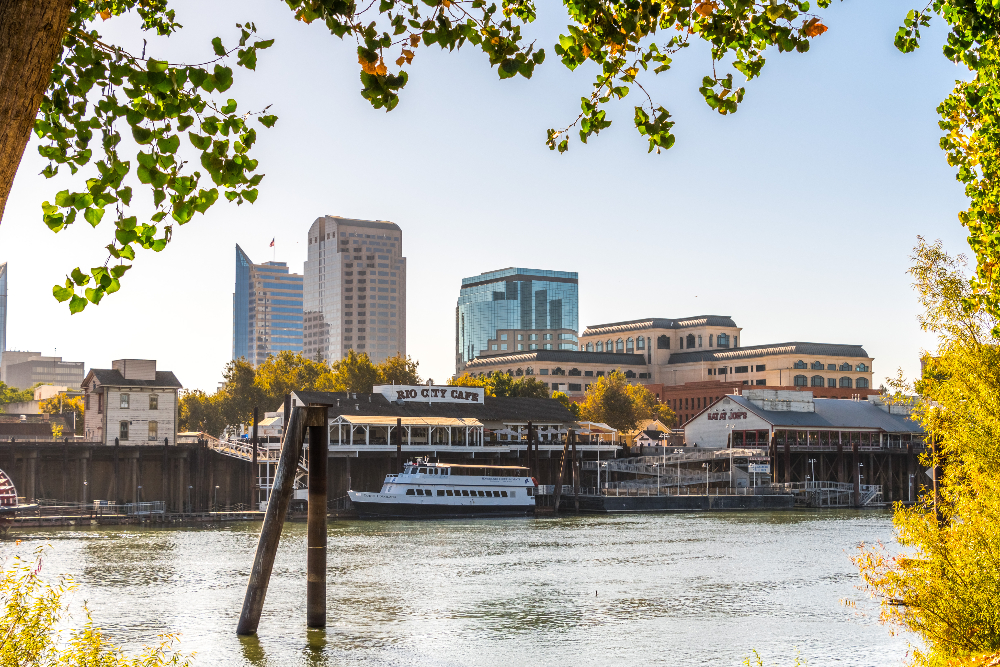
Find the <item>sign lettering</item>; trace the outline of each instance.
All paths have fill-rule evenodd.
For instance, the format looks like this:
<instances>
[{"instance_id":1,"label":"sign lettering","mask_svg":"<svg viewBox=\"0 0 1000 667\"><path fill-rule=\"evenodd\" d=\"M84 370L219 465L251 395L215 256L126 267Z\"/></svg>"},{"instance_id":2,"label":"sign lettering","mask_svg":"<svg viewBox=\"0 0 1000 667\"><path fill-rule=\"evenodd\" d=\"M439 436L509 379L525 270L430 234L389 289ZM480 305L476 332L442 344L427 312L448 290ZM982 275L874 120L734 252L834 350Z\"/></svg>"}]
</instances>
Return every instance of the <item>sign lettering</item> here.
<instances>
[{"instance_id":1,"label":"sign lettering","mask_svg":"<svg viewBox=\"0 0 1000 667\"><path fill-rule=\"evenodd\" d=\"M744 411L736 412L738 411L733 411L727 412L723 410L722 412L707 413L707 420L744 420L748 418L748 413Z\"/></svg>"},{"instance_id":2,"label":"sign lettering","mask_svg":"<svg viewBox=\"0 0 1000 667\"><path fill-rule=\"evenodd\" d=\"M388 401L421 402L436 402L482 404L485 397L485 390L481 388L441 386L417 386L382 385L373 387L373 393L381 393Z\"/></svg>"}]
</instances>

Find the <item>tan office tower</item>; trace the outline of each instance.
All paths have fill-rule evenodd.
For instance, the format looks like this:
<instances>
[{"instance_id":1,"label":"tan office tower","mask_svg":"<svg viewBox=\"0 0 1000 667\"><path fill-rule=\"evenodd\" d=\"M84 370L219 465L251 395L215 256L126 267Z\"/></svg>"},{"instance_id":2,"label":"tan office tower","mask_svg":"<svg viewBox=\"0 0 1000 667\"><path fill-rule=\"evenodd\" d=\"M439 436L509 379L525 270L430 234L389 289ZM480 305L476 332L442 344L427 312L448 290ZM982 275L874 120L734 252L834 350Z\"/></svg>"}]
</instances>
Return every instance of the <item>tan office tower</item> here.
<instances>
[{"instance_id":1,"label":"tan office tower","mask_svg":"<svg viewBox=\"0 0 1000 667\"><path fill-rule=\"evenodd\" d=\"M367 353L373 362L378 363L393 356L406 354L406 258L402 256L401 229L392 222L347 219L335 216L326 216L317 219L310 228L305 272L303 354L313 360L339 361L350 350Z\"/></svg>"}]
</instances>

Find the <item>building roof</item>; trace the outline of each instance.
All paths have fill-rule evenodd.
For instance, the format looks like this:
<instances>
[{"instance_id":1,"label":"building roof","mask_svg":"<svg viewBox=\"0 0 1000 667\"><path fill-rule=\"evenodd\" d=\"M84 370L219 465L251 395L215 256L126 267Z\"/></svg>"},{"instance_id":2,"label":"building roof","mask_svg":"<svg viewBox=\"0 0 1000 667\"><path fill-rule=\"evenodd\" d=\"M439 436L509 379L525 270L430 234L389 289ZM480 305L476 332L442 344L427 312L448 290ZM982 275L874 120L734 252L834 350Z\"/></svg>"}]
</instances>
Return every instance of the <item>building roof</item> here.
<instances>
[{"instance_id":1,"label":"building roof","mask_svg":"<svg viewBox=\"0 0 1000 667\"><path fill-rule=\"evenodd\" d=\"M544 362L562 363L568 365L589 363L594 364L603 364L613 366L646 366L646 360L643 354L633 354L598 352L584 352L569 350L537 350L528 352L521 352L503 355L478 357L467 363L466 368L475 368L483 366L504 365L511 365Z\"/></svg>"},{"instance_id":2,"label":"building roof","mask_svg":"<svg viewBox=\"0 0 1000 667\"><path fill-rule=\"evenodd\" d=\"M573 415L558 400L535 398L498 398L486 397L483 403L456 403L390 402L381 394L350 394L342 392L295 392L294 396L303 404L331 405L327 414L332 418L343 415L353 417L360 416L402 418L447 418L474 419L485 422L523 423L529 421L537 423L575 423Z\"/></svg>"},{"instance_id":3,"label":"building roof","mask_svg":"<svg viewBox=\"0 0 1000 667\"><path fill-rule=\"evenodd\" d=\"M359 227L381 229L389 229L401 231L401 228L395 223L388 221L376 221L352 219L327 214L326 218L333 220L340 224Z\"/></svg>"},{"instance_id":4,"label":"building roof","mask_svg":"<svg viewBox=\"0 0 1000 667\"><path fill-rule=\"evenodd\" d=\"M651 329L678 329L702 326L738 327L730 316L708 315L701 315L692 317L676 319L666 318L648 318L636 320L587 326L582 336L599 336Z\"/></svg>"},{"instance_id":5,"label":"building roof","mask_svg":"<svg viewBox=\"0 0 1000 667\"><path fill-rule=\"evenodd\" d=\"M92 377L96 379L97 383L104 386L130 387L182 388L182 385L171 371L156 371L156 380L126 380L119 371L112 369L91 369L80 386L86 386L90 381Z\"/></svg>"},{"instance_id":6,"label":"building roof","mask_svg":"<svg viewBox=\"0 0 1000 667\"><path fill-rule=\"evenodd\" d=\"M676 352L670 355L668 364L678 364L705 361L727 361L777 355L796 354L804 357L813 356L829 356L871 358L861 345L836 344L801 342L790 342L786 343L752 346L730 349L700 350L688 352Z\"/></svg>"},{"instance_id":7,"label":"building roof","mask_svg":"<svg viewBox=\"0 0 1000 667\"><path fill-rule=\"evenodd\" d=\"M813 399L816 412L780 411L766 410L756 405L745 396L737 395L728 395L722 400L729 399L753 412L776 427L832 429L879 429L886 432L897 433L920 433L924 431L919 424L906 416L887 413L869 400L860 401L817 398Z\"/></svg>"},{"instance_id":8,"label":"building roof","mask_svg":"<svg viewBox=\"0 0 1000 667\"><path fill-rule=\"evenodd\" d=\"M552 270L523 268L517 267L508 267L508 268L487 272L468 277L462 279L462 287L465 288L495 282L501 282L511 280L537 280L543 282L563 282L578 283L578 273Z\"/></svg>"}]
</instances>

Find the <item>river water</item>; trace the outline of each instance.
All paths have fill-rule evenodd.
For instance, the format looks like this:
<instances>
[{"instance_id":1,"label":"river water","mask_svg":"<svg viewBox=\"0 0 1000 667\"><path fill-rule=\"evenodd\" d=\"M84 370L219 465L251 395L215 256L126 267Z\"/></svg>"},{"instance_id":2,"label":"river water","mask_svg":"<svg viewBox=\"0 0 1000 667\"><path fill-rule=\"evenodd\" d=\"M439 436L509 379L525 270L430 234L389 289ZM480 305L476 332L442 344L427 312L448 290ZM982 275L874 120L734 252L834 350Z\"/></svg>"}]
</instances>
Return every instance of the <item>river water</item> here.
<instances>
[{"instance_id":1,"label":"river water","mask_svg":"<svg viewBox=\"0 0 1000 667\"><path fill-rule=\"evenodd\" d=\"M180 632L182 650L196 652L197 665L424 665L500 667L506 665L739 665L754 648L768 665L791 665L798 655L809 665L887 666L904 664L910 636L893 636L877 622L878 611L861 590L851 556L862 541L893 543L889 512L828 510L763 513L693 513L657 515L401 522L334 521L329 528L328 629L306 632L304 611L306 538L305 523L286 524L258 637L240 640L234 633L260 524L223 524L162 528L116 527L21 530L21 545L0 541L0 556L29 555L37 545L50 544L42 574L72 573L79 587L72 600L88 603L96 622L116 641L135 648L165 632Z\"/></svg>"}]
</instances>

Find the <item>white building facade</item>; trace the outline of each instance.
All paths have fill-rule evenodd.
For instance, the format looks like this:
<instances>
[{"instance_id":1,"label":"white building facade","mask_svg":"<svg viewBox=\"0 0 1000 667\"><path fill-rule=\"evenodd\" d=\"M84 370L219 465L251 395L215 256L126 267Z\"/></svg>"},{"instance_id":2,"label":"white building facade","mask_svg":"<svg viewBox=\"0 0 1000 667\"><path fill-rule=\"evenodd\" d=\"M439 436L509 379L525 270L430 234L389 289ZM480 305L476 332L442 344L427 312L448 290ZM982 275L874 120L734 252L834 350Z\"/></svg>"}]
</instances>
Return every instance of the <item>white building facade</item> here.
<instances>
[{"instance_id":1,"label":"white building facade","mask_svg":"<svg viewBox=\"0 0 1000 667\"><path fill-rule=\"evenodd\" d=\"M178 413L178 395L181 385L173 373L168 371L156 371L156 361L127 359L114 361L111 369L91 369L83 382L85 404L84 421L84 435L87 440L113 446L117 442L121 445L176 445Z\"/></svg>"}]
</instances>

